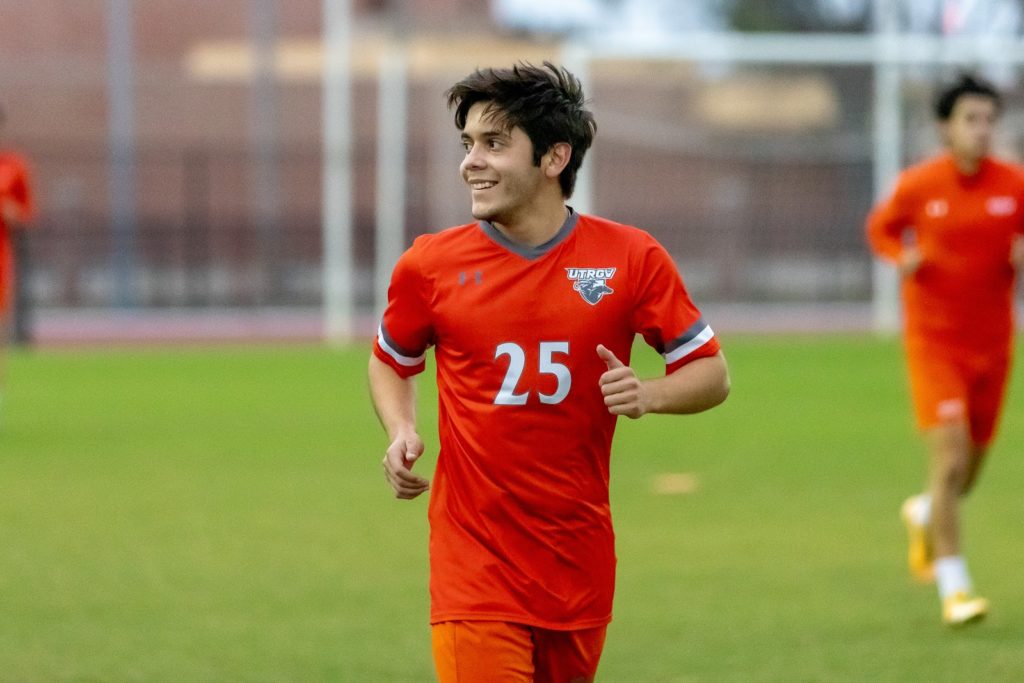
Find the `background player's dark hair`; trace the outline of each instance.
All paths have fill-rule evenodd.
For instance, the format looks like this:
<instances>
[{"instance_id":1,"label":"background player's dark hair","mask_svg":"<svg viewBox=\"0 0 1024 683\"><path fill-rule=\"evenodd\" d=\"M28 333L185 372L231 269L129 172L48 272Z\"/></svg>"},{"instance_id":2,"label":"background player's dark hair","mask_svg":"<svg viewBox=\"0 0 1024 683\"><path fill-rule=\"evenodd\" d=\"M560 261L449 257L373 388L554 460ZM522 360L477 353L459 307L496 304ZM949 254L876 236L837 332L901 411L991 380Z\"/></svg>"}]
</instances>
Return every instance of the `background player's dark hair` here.
<instances>
[{"instance_id":1,"label":"background player's dark hair","mask_svg":"<svg viewBox=\"0 0 1024 683\"><path fill-rule=\"evenodd\" d=\"M1002 108L1002 98L999 92L991 85L985 81L969 74L963 74L958 81L940 92L935 103L935 113L938 120L944 122L949 120L955 105L959 98L966 95L989 97L995 103L997 114Z\"/></svg>"},{"instance_id":2,"label":"background player's dark hair","mask_svg":"<svg viewBox=\"0 0 1024 683\"><path fill-rule=\"evenodd\" d=\"M534 165L539 165L541 158L555 143L564 142L572 146L571 157L559 178L563 196L567 198L572 195L578 171L596 132L596 123L591 112L584 108L585 100L581 83L571 72L545 61L541 68L522 61L510 68L477 70L454 85L446 93L449 108L455 107L455 123L459 130L464 130L470 107L479 102L489 103L498 117L510 130L517 126L524 130L533 144Z\"/></svg>"}]
</instances>

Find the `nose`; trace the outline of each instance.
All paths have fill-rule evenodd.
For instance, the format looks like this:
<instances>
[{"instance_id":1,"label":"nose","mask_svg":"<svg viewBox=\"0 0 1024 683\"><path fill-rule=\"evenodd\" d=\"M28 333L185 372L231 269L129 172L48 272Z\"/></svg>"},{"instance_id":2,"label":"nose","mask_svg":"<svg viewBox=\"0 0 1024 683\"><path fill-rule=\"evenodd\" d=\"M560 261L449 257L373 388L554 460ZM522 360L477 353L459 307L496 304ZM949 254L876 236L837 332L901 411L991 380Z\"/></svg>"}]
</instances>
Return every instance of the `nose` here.
<instances>
[{"instance_id":1,"label":"nose","mask_svg":"<svg viewBox=\"0 0 1024 683\"><path fill-rule=\"evenodd\" d=\"M974 133L977 138L983 141L989 140L992 137L994 128L991 124L983 123L975 127Z\"/></svg>"},{"instance_id":2,"label":"nose","mask_svg":"<svg viewBox=\"0 0 1024 683\"><path fill-rule=\"evenodd\" d=\"M474 144L469 147L461 164L460 167L463 173L470 169L477 170L483 168L484 164L483 157L478 151L478 146Z\"/></svg>"}]
</instances>

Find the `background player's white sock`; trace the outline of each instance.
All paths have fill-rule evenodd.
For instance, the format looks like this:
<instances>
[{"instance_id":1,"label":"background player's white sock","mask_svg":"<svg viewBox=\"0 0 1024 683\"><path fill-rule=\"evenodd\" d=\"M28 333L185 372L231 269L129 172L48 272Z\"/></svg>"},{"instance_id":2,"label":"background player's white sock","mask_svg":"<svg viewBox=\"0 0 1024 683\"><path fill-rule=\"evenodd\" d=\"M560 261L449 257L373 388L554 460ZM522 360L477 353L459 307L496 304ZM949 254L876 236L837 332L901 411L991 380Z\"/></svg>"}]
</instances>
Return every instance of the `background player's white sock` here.
<instances>
[{"instance_id":1,"label":"background player's white sock","mask_svg":"<svg viewBox=\"0 0 1024 683\"><path fill-rule=\"evenodd\" d=\"M921 526L926 526L930 523L931 509L931 497L930 493L922 493L913 497L909 509L910 516L913 522Z\"/></svg>"},{"instance_id":2,"label":"background player's white sock","mask_svg":"<svg viewBox=\"0 0 1024 683\"><path fill-rule=\"evenodd\" d=\"M957 592L970 593L974 590L967 569L965 558L960 555L955 556L946 556L939 558L935 561L935 574L940 598L944 599Z\"/></svg>"}]
</instances>

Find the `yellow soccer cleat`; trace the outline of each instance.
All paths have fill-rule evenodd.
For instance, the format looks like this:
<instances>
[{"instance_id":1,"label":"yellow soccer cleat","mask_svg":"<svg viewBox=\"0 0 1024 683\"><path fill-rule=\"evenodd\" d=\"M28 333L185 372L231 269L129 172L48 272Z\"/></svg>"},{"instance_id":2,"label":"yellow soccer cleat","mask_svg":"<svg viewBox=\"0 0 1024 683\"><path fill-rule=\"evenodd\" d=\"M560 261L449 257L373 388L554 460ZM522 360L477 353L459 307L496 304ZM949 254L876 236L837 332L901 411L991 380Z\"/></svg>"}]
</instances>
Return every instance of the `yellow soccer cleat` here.
<instances>
[{"instance_id":1,"label":"yellow soccer cleat","mask_svg":"<svg viewBox=\"0 0 1024 683\"><path fill-rule=\"evenodd\" d=\"M924 583L930 583L934 581L934 558L928 526L917 523L911 513L912 508L915 503L916 495L905 500L901 508L901 516L908 534L908 565L911 576L917 581Z\"/></svg>"},{"instance_id":2,"label":"yellow soccer cleat","mask_svg":"<svg viewBox=\"0 0 1024 683\"><path fill-rule=\"evenodd\" d=\"M984 618L988 612L989 605L986 599L961 592L958 592L944 599L943 604L943 621L950 626L957 627L977 622Z\"/></svg>"}]
</instances>

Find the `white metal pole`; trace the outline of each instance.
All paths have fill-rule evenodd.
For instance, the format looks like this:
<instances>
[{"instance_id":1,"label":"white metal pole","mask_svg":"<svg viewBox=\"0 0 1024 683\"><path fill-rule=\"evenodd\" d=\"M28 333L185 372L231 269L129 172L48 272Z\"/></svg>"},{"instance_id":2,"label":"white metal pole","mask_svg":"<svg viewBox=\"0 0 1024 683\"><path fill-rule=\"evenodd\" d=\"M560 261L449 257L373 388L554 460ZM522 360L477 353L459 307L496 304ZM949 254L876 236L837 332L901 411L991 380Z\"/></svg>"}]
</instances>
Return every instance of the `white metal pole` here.
<instances>
[{"instance_id":1,"label":"white metal pole","mask_svg":"<svg viewBox=\"0 0 1024 683\"><path fill-rule=\"evenodd\" d=\"M114 248L114 295L116 304L121 307L129 307L136 303L134 280L135 271L136 207L135 111L134 72L134 22L133 0L107 0L107 47L108 142L110 153L109 191Z\"/></svg>"},{"instance_id":2,"label":"white metal pole","mask_svg":"<svg viewBox=\"0 0 1024 683\"><path fill-rule=\"evenodd\" d=\"M350 338L354 330L352 243L353 222L352 189L351 81L350 68L350 23L352 19L351 0L323 0L322 134L323 142L322 232L323 238L323 304L325 337L331 342L342 342Z\"/></svg>"},{"instance_id":3,"label":"white metal pole","mask_svg":"<svg viewBox=\"0 0 1024 683\"><path fill-rule=\"evenodd\" d=\"M578 171L574 193L570 199L569 203L578 213L591 213L595 210L594 205L594 160L595 148L591 147L584 159L584 163ZM579 78L584 87L584 91L588 97L593 97L592 86L590 82L590 57L589 52L585 46L571 43L563 46L561 55L562 65Z\"/></svg>"},{"instance_id":4,"label":"white metal pole","mask_svg":"<svg viewBox=\"0 0 1024 683\"><path fill-rule=\"evenodd\" d=\"M901 67L895 57L899 44L898 6L888 0L874 0L875 36L878 44L875 54L874 77L873 173L875 198L879 199L891 190L902 165L902 112ZM892 333L900 327L899 285L897 273L891 264L875 259L872 274L873 291L872 302L873 325L877 332Z\"/></svg>"},{"instance_id":5,"label":"white metal pole","mask_svg":"<svg viewBox=\"0 0 1024 683\"><path fill-rule=\"evenodd\" d=\"M406 51L399 41L392 41L381 55L378 84L378 126L377 151L374 310L377 320L382 315L386 304L391 272L405 246L406 172L408 113L408 79Z\"/></svg>"},{"instance_id":6,"label":"white metal pole","mask_svg":"<svg viewBox=\"0 0 1024 683\"><path fill-rule=\"evenodd\" d=\"M585 48L589 60L623 58L669 59L702 62L784 64L869 65L879 60L880 37L858 34L779 33L764 34L687 32L663 41L649 40L647 36L626 38L614 36L574 41L574 48ZM996 38L980 41L975 37L951 37L898 33L898 42L887 54L886 60L904 64L934 64L967 65L979 63L1017 65L1024 63L1024 41L1020 38ZM882 0L884 12L899 11L898 3Z\"/></svg>"},{"instance_id":7,"label":"white metal pole","mask_svg":"<svg viewBox=\"0 0 1024 683\"><path fill-rule=\"evenodd\" d=\"M278 27L276 7L278 0L250 0L250 29L253 60L253 76L250 94L250 156L249 209L256 231L258 246L260 277L257 301L261 304L270 303L278 292L281 278L279 219L279 178L278 115L275 67Z\"/></svg>"}]
</instances>

